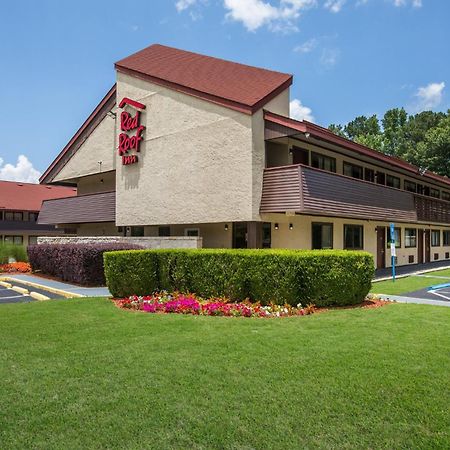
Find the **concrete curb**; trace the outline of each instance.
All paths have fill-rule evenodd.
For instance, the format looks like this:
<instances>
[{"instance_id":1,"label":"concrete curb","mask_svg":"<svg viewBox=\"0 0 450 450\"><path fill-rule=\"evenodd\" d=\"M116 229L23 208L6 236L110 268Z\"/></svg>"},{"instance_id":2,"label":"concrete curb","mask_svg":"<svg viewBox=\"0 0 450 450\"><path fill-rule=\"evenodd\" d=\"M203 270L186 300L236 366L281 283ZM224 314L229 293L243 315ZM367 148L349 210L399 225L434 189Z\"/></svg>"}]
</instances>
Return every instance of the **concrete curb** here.
<instances>
[{"instance_id":1,"label":"concrete curb","mask_svg":"<svg viewBox=\"0 0 450 450\"><path fill-rule=\"evenodd\" d=\"M29 293L28 289L23 288L21 287L15 286L13 285L10 289L16 292L20 293L24 295L28 295Z\"/></svg>"},{"instance_id":2,"label":"concrete curb","mask_svg":"<svg viewBox=\"0 0 450 450\"><path fill-rule=\"evenodd\" d=\"M13 286L10 283L2 281L0 281L0 286L2 286L9 289Z\"/></svg>"},{"instance_id":3,"label":"concrete curb","mask_svg":"<svg viewBox=\"0 0 450 450\"><path fill-rule=\"evenodd\" d=\"M11 277L4 277L3 279L9 281L7 282L12 282L16 281L27 286L46 291L50 292L54 294L59 295L66 298L84 298L85 296L81 294L74 293L67 291L55 288L40 284L28 281L23 280L16 280ZM9 284L11 283L6 283Z\"/></svg>"},{"instance_id":4,"label":"concrete curb","mask_svg":"<svg viewBox=\"0 0 450 450\"><path fill-rule=\"evenodd\" d=\"M36 300L41 301L51 300L50 299L50 298L42 294L35 292L30 292L29 295Z\"/></svg>"}]
</instances>

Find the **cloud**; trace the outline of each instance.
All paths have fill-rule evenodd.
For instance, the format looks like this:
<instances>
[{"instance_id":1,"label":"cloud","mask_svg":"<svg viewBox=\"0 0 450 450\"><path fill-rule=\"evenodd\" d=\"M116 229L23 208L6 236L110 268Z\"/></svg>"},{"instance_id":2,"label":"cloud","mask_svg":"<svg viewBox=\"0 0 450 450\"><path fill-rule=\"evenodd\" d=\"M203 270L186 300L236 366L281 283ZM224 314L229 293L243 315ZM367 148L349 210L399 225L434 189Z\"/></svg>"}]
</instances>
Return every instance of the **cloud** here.
<instances>
[{"instance_id":1,"label":"cloud","mask_svg":"<svg viewBox=\"0 0 450 450\"><path fill-rule=\"evenodd\" d=\"M33 183L37 183L41 173L33 167L32 163L28 159L25 155L19 155L16 165L8 164L3 165L4 160L0 157L0 179L10 181L15 181Z\"/></svg>"},{"instance_id":2,"label":"cloud","mask_svg":"<svg viewBox=\"0 0 450 450\"><path fill-rule=\"evenodd\" d=\"M294 48L294 52L303 53L308 53L315 49L319 41L315 38L312 38L299 45Z\"/></svg>"},{"instance_id":3,"label":"cloud","mask_svg":"<svg viewBox=\"0 0 450 450\"><path fill-rule=\"evenodd\" d=\"M176 8L178 12L184 11L197 3L197 0L178 0L175 5Z\"/></svg>"},{"instance_id":4,"label":"cloud","mask_svg":"<svg viewBox=\"0 0 450 450\"><path fill-rule=\"evenodd\" d=\"M321 65L328 69L332 68L338 61L340 55L340 51L341 50L337 49L324 48L321 55L320 61Z\"/></svg>"},{"instance_id":5,"label":"cloud","mask_svg":"<svg viewBox=\"0 0 450 450\"><path fill-rule=\"evenodd\" d=\"M304 106L299 99L295 99L290 102L290 116L295 119L298 120L306 120L312 122L314 121L314 115L313 117L311 108Z\"/></svg>"},{"instance_id":6,"label":"cloud","mask_svg":"<svg viewBox=\"0 0 450 450\"><path fill-rule=\"evenodd\" d=\"M334 13L339 13L346 1L347 0L327 0L324 5L325 8Z\"/></svg>"},{"instance_id":7,"label":"cloud","mask_svg":"<svg viewBox=\"0 0 450 450\"><path fill-rule=\"evenodd\" d=\"M435 108L441 104L443 97L443 93L445 86L445 82L439 83L431 83L423 87L419 87L415 95L417 98L417 102L414 109L420 111L429 110Z\"/></svg>"},{"instance_id":8,"label":"cloud","mask_svg":"<svg viewBox=\"0 0 450 450\"><path fill-rule=\"evenodd\" d=\"M228 11L226 15L227 19L242 23L248 31L254 31L263 26L267 26L273 31L290 31L297 30L295 20L299 18L301 11L316 5L316 0L279 0L278 4L275 6L268 2L263 0L224 0L224 7Z\"/></svg>"},{"instance_id":9,"label":"cloud","mask_svg":"<svg viewBox=\"0 0 450 450\"><path fill-rule=\"evenodd\" d=\"M409 4L410 4L415 8L419 8L423 6L422 4L422 0L392 0L394 5L394 6L399 7L405 6Z\"/></svg>"}]
</instances>

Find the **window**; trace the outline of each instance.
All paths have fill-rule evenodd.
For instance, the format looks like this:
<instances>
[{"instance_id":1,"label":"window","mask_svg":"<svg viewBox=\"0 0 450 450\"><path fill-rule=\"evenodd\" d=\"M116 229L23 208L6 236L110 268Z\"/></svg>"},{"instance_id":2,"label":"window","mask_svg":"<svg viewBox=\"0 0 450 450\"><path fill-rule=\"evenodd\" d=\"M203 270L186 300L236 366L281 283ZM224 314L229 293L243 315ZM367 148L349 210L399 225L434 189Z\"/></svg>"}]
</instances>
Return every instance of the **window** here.
<instances>
[{"instance_id":1,"label":"window","mask_svg":"<svg viewBox=\"0 0 450 450\"><path fill-rule=\"evenodd\" d=\"M431 230L431 246L436 247L440 246L440 230Z\"/></svg>"},{"instance_id":2,"label":"window","mask_svg":"<svg viewBox=\"0 0 450 450\"><path fill-rule=\"evenodd\" d=\"M17 245L22 245L23 243L23 237L21 236L5 236L4 238L4 242L7 243L9 243Z\"/></svg>"},{"instance_id":3,"label":"window","mask_svg":"<svg viewBox=\"0 0 450 450\"><path fill-rule=\"evenodd\" d=\"M417 188L416 183L412 182L408 180L405 180L404 183L404 189L407 191L412 192L416 192Z\"/></svg>"},{"instance_id":4,"label":"window","mask_svg":"<svg viewBox=\"0 0 450 450\"><path fill-rule=\"evenodd\" d=\"M405 247L408 248L416 247L416 240L417 234L416 229L406 228L405 231Z\"/></svg>"},{"instance_id":5,"label":"window","mask_svg":"<svg viewBox=\"0 0 450 450\"><path fill-rule=\"evenodd\" d=\"M265 248L271 248L271 232L272 228L270 222L265 222L264 224L263 222L262 233L262 247Z\"/></svg>"},{"instance_id":6,"label":"window","mask_svg":"<svg viewBox=\"0 0 450 450\"><path fill-rule=\"evenodd\" d=\"M443 191L442 194L442 200L449 201L450 201L450 192Z\"/></svg>"},{"instance_id":7,"label":"window","mask_svg":"<svg viewBox=\"0 0 450 450\"><path fill-rule=\"evenodd\" d=\"M158 227L158 236L161 237L169 237L170 235L170 227L168 226L162 226Z\"/></svg>"},{"instance_id":8,"label":"window","mask_svg":"<svg viewBox=\"0 0 450 450\"><path fill-rule=\"evenodd\" d=\"M365 181L374 182L375 180L375 173L373 169L365 168L364 171L364 177Z\"/></svg>"},{"instance_id":9,"label":"window","mask_svg":"<svg viewBox=\"0 0 450 450\"><path fill-rule=\"evenodd\" d=\"M440 191L436 189L430 188L430 194L428 194L432 197L436 198L440 198Z\"/></svg>"},{"instance_id":10,"label":"window","mask_svg":"<svg viewBox=\"0 0 450 450\"><path fill-rule=\"evenodd\" d=\"M400 189L400 178L393 176L388 174L386 180L386 184L387 186L395 188Z\"/></svg>"},{"instance_id":11,"label":"window","mask_svg":"<svg viewBox=\"0 0 450 450\"><path fill-rule=\"evenodd\" d=\"M376 171L376 183L378 184L385 185L385 177L386 179L385 173Z\"/></svg>"},{"instance_id":12,"label":"window","mask_svg":"<svg viewBox=\"0 0 450 450\"><path fill-rule=\"evenodd\" d=\"M38 214L40 213L30 212L29 215L29 221L32 222L36 222L38 218Z\"/></svg>"},{"instance_id":13,"label":"window","mask_svg":"<svg viewBox=\"0 0 450 450\"><path fill-rule=\"evenodd\" d=\"M430 188L427 186L423 186L423 195L428 196L430 195Z\"/></svg>"},{"instance_id":14,"label":"window","mask_svg":"<svg viewBox=\"0 0 450 450\"><path fill-rule=\"evenodd\" d=\"M424 195L424 187L425 189L424 185L420 184L417 184L417 193L421 195Z\"/></svg>"},{"instance_id":15,"label":"window","mask_svg":"<svg viewBox=\"0 0 450 450\"><path fill-rule=\"evenodd\" d=\"M443 245L446 246L450 246L450 230L444 230L443 233Z\"/></svg>"},{"instance_id":16,"label":"window","mask_svg":"<svg viewBox=\"0 0 450 450\"><path fill-rule=\"evenodd\" d=\"M333 249L333 223L312 223L312 249Z\"/></svg>"},{"instance_id":17,"label":"window","mask_svg":"<svg viewBox=\"0 0 450 450\"><path fill-rule=\"evenodd\" d=\"M400 248L401 246L401 229L399 228L394 228L395 246L396 248ZM390 234L390 230L388 227L387 234L388 234L387 239L387 247L389 248L391 243Z\"/></svg>"},{"instance_id":18,"label":"window","mask_svg":"<svg viewBox=\"0 0 450 450\"><path fill-rule=\"evenodd\" d=\"M200 236L200 232L199 228L186 228L184 231L185 236L193 237L197 237Z\"/></svg>"},{"instance_id":19,"label":"window","mask_svg":"<svg viewBox=\"0 0 450 450\"><path fill-rule=\"evenodd\" d=\"M28 239L28 244L31 245L36 245L37 243L37 236L29 236Z\"/></svg>"},{"instance_id":20,"label":"window","mask_svg":"<svg viewBox=\"0 0 450 450\"><path fill-rule=\"evenodd\" d=\"M131 229L131 236L134 237L143 237L144 235L144 227L136 226L132 226Z\"/></svg>"},{"instance_id":21,"label":"window","mask_svg":"<svg viewBox=\"0 0 450 450\"><path fill-rule=\"evenodd\" d=\"M344 225L344 249L350 249L359 250L363 249L363 226L359 225Z\"/></svg>"},{"instance_id":22,"label":"window","mask_svg":"<svg viewBox=\"0 0 450 450\"><path fill-rule=\"evenodd\" d=\"M311 155L311 165L312 167L332 172L336 172L336 159L331 157L326 156L316 153L312 152Z\"/></svg>"},{"instance_id":23,"label":"window","mask_svg":"<svg viewBox=\"0 0 450 450\"><path fill-rule=\"evenodd\" d=\"M363 179L363 168L360 166L345 162L344 161L343 170L343 174L350 177L361 179Z\"/></svg>"}]
</instances>

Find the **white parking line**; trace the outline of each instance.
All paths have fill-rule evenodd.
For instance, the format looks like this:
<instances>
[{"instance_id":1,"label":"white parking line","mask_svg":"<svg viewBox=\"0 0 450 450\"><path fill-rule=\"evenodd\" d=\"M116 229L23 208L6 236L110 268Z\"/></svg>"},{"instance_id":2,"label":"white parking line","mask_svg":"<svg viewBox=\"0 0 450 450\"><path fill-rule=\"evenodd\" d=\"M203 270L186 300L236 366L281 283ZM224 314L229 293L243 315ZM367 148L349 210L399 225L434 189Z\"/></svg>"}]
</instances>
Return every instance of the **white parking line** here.
<instances>
[{"instance_id":1,"label":"white parking line","mask_svg":"<svg viewBox=\"0 0 450 450\"><path fill-rule=\"evenodd\" d=\"M433 294L442 298L447 299L445 300L450 300L450 297L447 296L440 293L436 291L431 290L431 291L428 292L432 294ZM449 294L450 296L450 292L446 292L444 291L445 294Z\"/></svg>"},{"instance_id":2,"label":"white parking line","mask_svg":"<svg viewBox=\"0 0 450 450\"><path fill-rule=\"evenodd\" d=\"M1 300L8 299L20 298L24 298L24 297L26 298L31 296L28 295L16 295L16 296L0 297L0 303L1 301Z\"/></svg>"}]
</instances>

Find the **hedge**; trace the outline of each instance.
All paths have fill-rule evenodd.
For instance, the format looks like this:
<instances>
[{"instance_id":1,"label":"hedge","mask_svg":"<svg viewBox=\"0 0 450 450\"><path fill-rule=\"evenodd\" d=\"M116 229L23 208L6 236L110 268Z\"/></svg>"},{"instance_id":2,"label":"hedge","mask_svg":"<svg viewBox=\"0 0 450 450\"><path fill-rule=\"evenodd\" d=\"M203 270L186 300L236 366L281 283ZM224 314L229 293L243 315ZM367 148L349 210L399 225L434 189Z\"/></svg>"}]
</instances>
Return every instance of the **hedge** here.
<instances>
[{"instance_id":1,"label":"hedge","mask_svg":"<svg viewBox=\"0 0 450 450\"><path fill-rule=\"evenodd\" d=\"M0 264L7 264L11 258L15 259L18 262L25 262L28 260L26 251L24 245L18 245L10 243L0 243Z\"/></svg>"},{"instance_id":2,"label":"hedge","mask_svg":"<svg viewBox=\"0 0 450 450\"><path fill-rule=\"evenodd\" d=\"M204 297L226 296L234 300L241 300L247 298L260 301L264 304L271 302L282 304L313 303L318 306L349 305L361 302L369 292L374 272L373 256L368 253L356 251L322 250L154 250L109 252L104 254L106 282L113 297L125 297L131 295L147 295L159 290L191 292Z\"/></svg>"},{"instance_id":3,"label":"hedge","mask_svg":"<svg viewBox=\"0 0 450 450\"><path fill-rule=\"evenodd\" d=\"M129 249L138 249L143 248L134 244L112 243L106 244L46 244L32 245L28 246L28 252L29 262L32 268L33 272L39 272L56 277L62 280L88 286L98 286L105 285L105 280L103 262L103 253L109 251Z\"/></svg>"}]
</instances>

